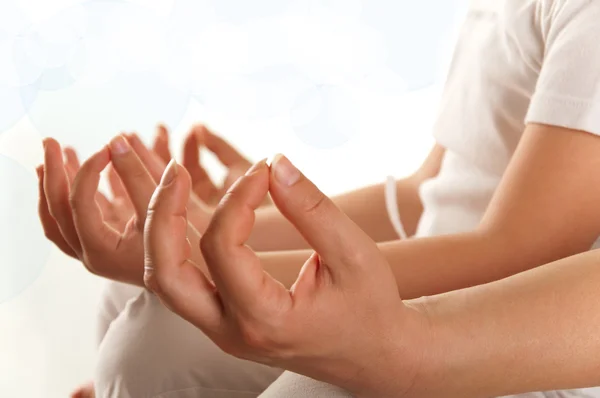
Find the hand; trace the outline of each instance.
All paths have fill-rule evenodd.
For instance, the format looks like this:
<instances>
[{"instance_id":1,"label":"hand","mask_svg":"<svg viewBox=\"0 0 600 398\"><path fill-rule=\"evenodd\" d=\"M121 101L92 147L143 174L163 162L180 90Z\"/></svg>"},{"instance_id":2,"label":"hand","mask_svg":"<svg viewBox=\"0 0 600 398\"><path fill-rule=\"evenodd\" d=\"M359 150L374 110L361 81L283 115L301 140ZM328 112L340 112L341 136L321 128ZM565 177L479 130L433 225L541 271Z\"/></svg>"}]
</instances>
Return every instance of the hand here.
<instances>
[{"instance_id":1,"label":"hand","mask_svg":"<svg viewBox=\"0 0 600 398\"><path fill-rule=\"evenodd\" d=\"M192 183L192 191L190 195L188 206L188 219L198 231L203 232L206 228L214 210L213 205L219 202L226 190L240 177L247 171L252 164L234 149L230 144L215 134L202 124L193 127L184 140L182 163L190 175ZM172 158L169 148L169 132L165 126L159 124L152 150L148 149L136 134L128 134L127 139L150 173L154 180L158 183L168 162ZM202 165L199 150L203 146L212 151L227 169L227 174L221 186L215 185ZM270 204L268 196L262 204Z\"/></svg>"},{"instance_id":2,"label":"hand","mask_svg":"<svg viewBox=\"0 0 600 398\"><path fill-rule=\"evenodd\" d=\"M110 148L105 147L87 160L79 169L71 185L61 157L60 145L54 140L48 138L45 142L45 162L40 179L40 187L44 189L40 194L40 216L47 236L68 254L80 260L90 272L115 280L134 284L143 285L143 229L148 203L156 186L152 178L135 152L123 136L118 136L111 141ZM123 231L118 231L107 223L97 190L101 172L108 164L110 160L134 209L134 214L127 222ZM199 233L190 227L190 239L199 240ZM194 256L202 261L200 253Z\"/></svg>"},{"instance_id":3,"label":"hand","mask_svg":"<svg viewBox=\"0 0 600 398\"><path fill-rule=\"evenodd\" d=\"M164 134L161 139L161 134L160 132L155 141L154 150L150 151L136 134L128 134L126 138L144 166L148 171L154 181L158 184L165 169L166 165L163 157L170 156L168 149L168 136L165 128L162 134ZM187 205L188 219L195 229L201 233L205 231L214 210L206 205L194 192L190 192ZM159 157L158 153L164 154ZM158 148L163 145L163 149Z\"/></svg>"},{"instance_id":4,"label":"hand","mask_svg":"<svg viewBox=\"0 0 600 398\"><path fill-rule=\"evenodd\" d=\"M193 127L184 142L182 164L189 171L192 181L192 190L205 204L216 206L230 186L239 178L245 174L247 170L251 167L252 163L242 155L228 142L214 133L204 125L198 125ZM221 186L217 186L211 179L201 164L199 153L200 147L204 147L213 153L217 158L227 169L227 173ZM263 204L269 204L268 196Z\"/></svg>"},{"instance_id":5,"label":"hand","mask_svg":"<svg viewBox=\"0 0 600 398\"><path fill-rule=\"evenodd\" d=\"M117 172L111 163L108 172L108 180L112 193L112 199L110 200L101 193L96 193L96 200L101 208L104 219L109 225L118 231L122 232L128 222L134 214L134 209L132 204ZM65 147L63 151L64 156L63 163L64 172L66 173L68 182L69 190L80 167L80 162L76 151L70 147ZM47 203L43 189L44 184L43 180L44 170L44 166L39 166L36 170L38 175L39 183L39 213L44 226L53 224L49 216ZM168 149L168 136L164 127L159 126L159 132L156 137L153 146L154 156L162 157L168 155L170 161L170 155ZM57 156L55 157L53 166L60 172L60 163ZM58 247L70 256L75 254L62 245ZM51 233L51 240L56 240L56 233ZM136 135L137 145L142 143ZM164 169L164 167L159 170L160 174Z\"/></svg>"},{"instance_id":6,"label":"hand","mask_svg":"<svg viewBox=\"0 0 600 398\"><path fill-rule=\"evenodd\" d=\"M58 225L54 215L61 218L70 212L70 205L68 205L68 196L77 173L80 167L79 159L74 149L67 147L63 150L64 160L60 154L60 145L54 140L49 139L44 143L45 164L37 167L39 196L38 209L40 220L46 236L49 240L56 244L59 249L71 257L78 258L75 249L80 248L73 236L63 236L61 228L68 232L71 228L67 225ZM121 181L115 171L111 168L109 178L111 186L116 193L114 201L110 201L101 193L96 191L95 198L96 202L100 208L106 223L113 228L119 231L123 231L133 212L125 192L122 195L114 185L118 183L122 189ZM52 179L49 183L47 175Z\"/></svg>"},{"instance_id":7,"label":"hand","mask_svg":"<svg viewBox=\"0 0 600 398\"><path fill-rule=\"evenodd\" d=\"M145 227L146 284L172 310L199 328L223 350L238 357L281 367L341 386L358 395L371 396L401 396L407 392L417 376L423 347L429 334L426 316L401 302L391 269L373 241L346 216L284 157L277 157L270 169L264 161L257 164L229 190L221 202L201 242L202 253L214 282L209 281L189 260L190 246L185 237L185 205L190 183L182 176L183 169L172 162L153 197ZM316 251L306 262L292 288L288 290L262 270L261 257L244 244L253 226L254 212L269 190L276 206Z\"/></svg>"},{"instance_id":8,"label":"hand","mask_svg":"<svg viewBox=\"0 0 600 398\"><path fill-rule=\"evenodd\" d=\"M108 175L109 177L109 185L113 194L113 199L110 200L100 192L96 192L96 200L101 208L106 222L111 226L119 231L122 231L133 214L133 208L129 200L116 171L111 165ZM65 147L63 151L64 157L64 166L68 179L69 187L71 186L80 167L80 162L76 151L70 147Z\"/></svg>"}]
</instances>

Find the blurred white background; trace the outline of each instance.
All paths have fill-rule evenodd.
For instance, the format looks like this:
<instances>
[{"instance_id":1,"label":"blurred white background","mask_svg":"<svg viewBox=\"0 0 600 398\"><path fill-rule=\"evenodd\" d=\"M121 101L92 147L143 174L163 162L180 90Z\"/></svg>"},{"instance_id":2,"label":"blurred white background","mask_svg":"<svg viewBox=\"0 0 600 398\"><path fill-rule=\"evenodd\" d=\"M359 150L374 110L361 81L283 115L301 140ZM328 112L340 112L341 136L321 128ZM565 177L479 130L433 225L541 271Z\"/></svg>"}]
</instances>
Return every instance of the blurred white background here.
<instances>
[{"instance_id":1,"label":"blurred white background","mask_svg":"<svg viewBox=\"0 0 600 398\"><path fill-rule=\"evenodd\" d=\"M405 176L416 168L431 146L430 131L455 35L464 7L465 0L259 0L155 0L105 1L54 0L0 0L0 237L0 398L65 398L74 387L92 377L95 354L95 310L102 281L86 273L80 264L63 255L46 241L37 220L37 191L34 167L42 161L41 139L48 135L76 148L83 159L121 131L137 131L149 142L157 122L164 122L174 131L173 150L178 153L180 140L194 122L206 122L254 160L282 151L326 192L331 195L366 184L383 181L387 175ZM217 179L222 171L213 158L206 156L210 170Z\"/></svg>"}]
</instances>

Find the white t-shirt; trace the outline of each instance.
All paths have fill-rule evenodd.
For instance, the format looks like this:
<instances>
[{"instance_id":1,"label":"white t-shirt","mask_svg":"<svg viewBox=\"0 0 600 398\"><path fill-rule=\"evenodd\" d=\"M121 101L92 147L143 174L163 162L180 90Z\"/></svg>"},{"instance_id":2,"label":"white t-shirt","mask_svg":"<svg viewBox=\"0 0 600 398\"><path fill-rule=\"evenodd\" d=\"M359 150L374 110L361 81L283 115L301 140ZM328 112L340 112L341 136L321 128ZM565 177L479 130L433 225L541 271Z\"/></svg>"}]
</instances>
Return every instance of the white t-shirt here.
<instances>
[{"instance_id":1,"label":"white t-shirt","mask_svg":"<svg viewBox=\"0 0 600 398\"><path fill-rule=\"evenodd\" d=\"M424 210L415 236L429 236L462 232L474 229L479 223L528 123L532 122L560 126L600 135L600 0L472 0L454 54L434 131L435 140L447 149L439 175L422 184L420 192ZM560 392L550 396L587 396L582 392ZM401 227L392 208L391 217L398 231ZM388 195L388 208L392 207L389 202L396 203L393 195Z\"/></svg>"},{"instance_id":2,"label":"white t-shirt","mask_svg":"<svg viewBox=\"0 0 600 398\"><path fill-rule=\"evenodd\" d=\"M526 123L531 122L560 126L600 134L600 0L472 0L469 12L458 41L434 131L434 137L447 151L439 176L424 183L421 188L421 196L424 206L423 216L418 227L417 236L427 236L467 231L477 227L523 133Z\"/></svg>"}]
</instances>

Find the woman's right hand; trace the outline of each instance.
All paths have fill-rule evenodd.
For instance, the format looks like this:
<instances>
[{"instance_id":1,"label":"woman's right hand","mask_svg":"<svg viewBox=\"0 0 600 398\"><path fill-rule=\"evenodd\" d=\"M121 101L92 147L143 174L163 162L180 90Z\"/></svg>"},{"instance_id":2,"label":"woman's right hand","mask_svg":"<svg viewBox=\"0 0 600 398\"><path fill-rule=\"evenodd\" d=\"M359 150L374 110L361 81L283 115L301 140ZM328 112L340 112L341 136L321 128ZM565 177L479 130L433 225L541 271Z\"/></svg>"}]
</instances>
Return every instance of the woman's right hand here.
<instances>
[{"instance_id":1,"label":"woman's right hand","mask_svg":"<svg viewBox=\"0 0 600 398\"><path fill-rule=\"evenodd\" d=\"M62 156L60 144L52 139L46 139L44 143L45 160L43 168L38 170L40 178L40 217L46 236L66 253L80 260L91 273L114 280L143 286L144 261L143 230L149 202L156 185L150 174L128 141L122 136L118 136L113 139L108 147L104 147L82 164L71 184ZM131 202L134 212L121 232L107 222L98 190L100 174L110 161L113 165ZM188 231L190 242L199 241L201 235L189 224ZM199 249L192 252L192 256L199 265L204 264Z\"/></svg>"}]
</instances>

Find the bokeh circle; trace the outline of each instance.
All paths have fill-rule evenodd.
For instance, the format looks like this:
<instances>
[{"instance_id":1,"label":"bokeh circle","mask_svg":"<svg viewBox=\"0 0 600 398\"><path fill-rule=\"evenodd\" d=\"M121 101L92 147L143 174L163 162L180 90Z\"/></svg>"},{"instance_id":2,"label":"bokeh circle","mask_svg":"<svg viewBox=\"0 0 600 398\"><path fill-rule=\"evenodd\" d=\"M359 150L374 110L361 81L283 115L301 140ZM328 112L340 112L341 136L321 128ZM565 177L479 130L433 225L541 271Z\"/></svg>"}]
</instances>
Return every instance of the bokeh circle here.
<instances>
[{"instance_id":1,"label":"bokeh circle","mask_svg":"<svg viewBox=\"0 0 600 398\"><path fill-rule=\"evenodd\" d=\"M341 86L329 85L315 85L299 95L294 102L290 114L290 118L293 130L299 139L306 144L321 149L331 149L342 145L351 139L357 133L360 119L360 109L358 103L347 89Z\"/></svg>"},{"instance_id":2,"label":"bokeh circle","mask_svg":"<svg viewBox=\"0 0 600 398\"><path fill-rule=\"evenodd\" d=\"M10 299L18 294L36 280L47 261L51 246L44 236L37 215L37 182L35 177L20 164L6 156L0 155L0 179L4 187L0 192L0 303Z\"/></svg>"}]
</instances>

